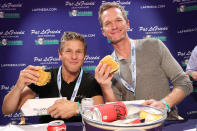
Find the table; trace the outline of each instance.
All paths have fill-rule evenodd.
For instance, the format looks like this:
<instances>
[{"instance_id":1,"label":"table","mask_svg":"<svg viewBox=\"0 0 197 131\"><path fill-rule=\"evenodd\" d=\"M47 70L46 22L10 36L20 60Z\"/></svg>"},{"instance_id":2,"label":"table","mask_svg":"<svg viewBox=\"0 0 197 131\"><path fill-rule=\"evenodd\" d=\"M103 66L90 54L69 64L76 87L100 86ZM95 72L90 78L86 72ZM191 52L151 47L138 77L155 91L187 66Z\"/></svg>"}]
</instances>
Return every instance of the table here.
<instances>
[{"instance_id":1,"label":"table","mask_svg":"<svg viewBox=\"0 0 197 131\"><path fill-rule=\"evenodd\" d=\"M165 121L163 129L163 131L182 131L186 130L193 129L192 131L197 131L197 119L187 119L189 120L175 121Z\"/></svg>"},{"instance_id":2,"label":"table","mask_svg":"<svg viewBox=\"0 0 197 131\"><path fill-rule=\"evenodd\" d=\"M0 131L47 131L47 128L48 124L34 124L32 125L14 125L0 126ZM66 123L67 131L82 131L82 128L83 126L81 122L75 122L73 123Z\"/></svg>"},{"instance_id":3,"label":"table","mask_svg":"<svg viewBox=\"0 0 197 131\"><path fill-rule=\"evenodd\" d=\"M188 119L190 120L176 121L166 121L164 122L164 126L162 131L196 131L197 129L197 119ZM36 124L32 125L14 125L0 126L0 131L8 131L12 130L17 131L46 131L47 127L47 124ZM81 122L76 122L74 123L66 123L67 129L67 131L81 131L83 130L82 127L83 126Z\"/></svg>"}]
</instances>

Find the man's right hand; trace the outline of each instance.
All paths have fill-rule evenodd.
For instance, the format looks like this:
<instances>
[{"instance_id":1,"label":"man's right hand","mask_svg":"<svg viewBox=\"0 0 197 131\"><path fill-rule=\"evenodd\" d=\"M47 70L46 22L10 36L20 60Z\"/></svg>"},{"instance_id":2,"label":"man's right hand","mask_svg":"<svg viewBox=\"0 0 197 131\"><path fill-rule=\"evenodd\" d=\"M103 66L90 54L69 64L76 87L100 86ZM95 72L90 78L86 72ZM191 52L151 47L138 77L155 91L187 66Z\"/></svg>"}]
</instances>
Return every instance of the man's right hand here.
<instances>
[{"instance_id":1,"label":"man's right hand","mask_svg":"<svg viewBox=\"0 0 197 131\"><path fill-rule=\"evenodd\" d=\"M39 73L38 73L34 71L39 69L38 68L34 66L30 65L28 66L24 69L25 70L20 71L19 77L17 81L16 86L22 89L27 86L31 84L32 83L36 84L36 83L38 80L39 75L40 77Z\"/></svg>"},{"instance_id":2,"label":"man's right hand","mask_svg":"<svg viewBox=\"0 0 197 131\"><path fill-rule=\"evenodd\" d=\"M117 101L116 97L115 96L111 87L112 83L112 81L111 81L114 74L110 74L109 71L110 73L110 67L106 67L108 66L105 64L98 63L100 64L96 67L95 72L95 78L100 85L102 89L102 91L106 101L109 102ZM105 68L107 68L107 70L105 73Z\"/></svg>"},{"instance_id":3,"label":"man's right hand","mask_svg":"<svg viewBox=\"0 0 197 131\"><path fill-rule=\"evenodd\" d=\"M109 73L110 71L110 67L106 67L108 66L105 64L99 63L95 70L95 78L102 88L102 89L106 88L104 89L111 88L111 84L112 84L111 80L113 76L114 75ZM107 68L107 70L105 73L105 68Z\"/></svg>"}]
</instances>

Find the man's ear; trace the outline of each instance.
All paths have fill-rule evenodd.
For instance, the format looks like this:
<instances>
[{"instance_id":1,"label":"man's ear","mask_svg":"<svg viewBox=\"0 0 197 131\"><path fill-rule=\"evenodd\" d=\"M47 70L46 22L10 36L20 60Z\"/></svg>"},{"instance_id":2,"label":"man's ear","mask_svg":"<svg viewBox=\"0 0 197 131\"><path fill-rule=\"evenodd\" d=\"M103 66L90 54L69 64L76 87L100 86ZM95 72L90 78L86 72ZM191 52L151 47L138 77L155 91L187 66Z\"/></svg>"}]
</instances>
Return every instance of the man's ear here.
<instances>
[{"instance_id":1,"label":"man's ear","mask_svg":"<svg viewBox=\"0 0 197 131\"><path fill-rule=\"evenodd\" d=\"M60 50L58 50L58 54L60 59L62 60L62 52L61 54Z\"/></svg>"},{"instance_id":2,"label":"man's ear","mask_svg":"<svg viewBox=\"0 0 197 131\"><path fill-rule=\"evenodd\" d=\"M127 26L127 30L131 29L130 28L130 23L128 19Z\"/></svg>"},{"instance_id":3,"label":"man's ear","mask_svg":"<svg viewBox=\"0 0 197 131\"><path fill-rule=\"evenodd\" d=\"M102 27L102 33L106 38L106 34L104 30L103 29Z\"/></svg>"}]
</instances>

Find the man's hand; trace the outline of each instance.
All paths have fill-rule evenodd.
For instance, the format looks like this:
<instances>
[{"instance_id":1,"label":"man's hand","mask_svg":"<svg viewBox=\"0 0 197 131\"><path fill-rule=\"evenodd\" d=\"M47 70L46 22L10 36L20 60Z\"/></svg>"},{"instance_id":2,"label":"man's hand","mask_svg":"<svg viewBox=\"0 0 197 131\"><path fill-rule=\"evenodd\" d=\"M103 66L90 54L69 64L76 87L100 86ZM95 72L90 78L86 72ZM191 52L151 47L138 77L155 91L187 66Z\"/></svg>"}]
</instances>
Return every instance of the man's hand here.
<instances>
[{"instance_id":1,"label":"man's hand","mask_svg":"<svg viewBox=\"0 0 197 131\"><path fill-rule=\"evenodd\" d=\"M106 64L98 63L100 64L96 67L95 72L95 78L102 88L111 88L111 82L112 84L111 80L113 76L113 75L109 73L110 71L110 67L106 67L108 66ZM105 68L107 68L107 70L105 73Z\"/></svg>"},{"instance_id":2,"label":"man's hand","mask_svg":"<svg viewBox=\"0 0 197 131\"><path fill-rule=\"evenodd\" d=\"M35 84L38 80L39 75L40 77L39 73L38 73L34 71L39 69L38 68L34 66L29 65L29 66L24 69L25 70L20 71L20 74L16 84L16 87L18 87L22 89L27 86L31 84L32 83L34 83Z\"/></svg>"},{"instance_id":3,"label":"man's hand","mask_svg":"<svg viewBox=\"0 0 197 131\"><path fill-rule=\"evenodd\" d=\"M106 67L108 66L106 64L98 63L100 64L96 67L95 72L95 78L101 87L102 89L102 91L106 101L108 102L117 101L116 97L115 96L111 87L112 83L111 81L114 74L110 74L109 71L110 73L110 67ZM107 68L107 70L105 73L105 68Z\"/></svg>"},{"instance_id":4,"label":"man's hand","mask_svg":"<svg viewBox=\"0 0 197 131\"><path fill-rule=\"evenodd\" d=\"M51 117L56 118L60 118L65 119L70 118L77 115L77 111L79 108L78 109L78 104L75 102L64 99L60 99L56 101L53 105L48 108L48 113L49 115L50 113Z\"/></svg>"},{"instance_id":5,"label":"man's hand","mask_svg":"<svg viewBox=\"0 0 197 131\"><path fill-rule=\"evenodd\" d=\"M164 110L166 107L164 103L160 101L156 101L155 99L149 99L151 100L147 100L143 103L141 104L148 105L161 109Z\"/></svg>"}]
</instances>

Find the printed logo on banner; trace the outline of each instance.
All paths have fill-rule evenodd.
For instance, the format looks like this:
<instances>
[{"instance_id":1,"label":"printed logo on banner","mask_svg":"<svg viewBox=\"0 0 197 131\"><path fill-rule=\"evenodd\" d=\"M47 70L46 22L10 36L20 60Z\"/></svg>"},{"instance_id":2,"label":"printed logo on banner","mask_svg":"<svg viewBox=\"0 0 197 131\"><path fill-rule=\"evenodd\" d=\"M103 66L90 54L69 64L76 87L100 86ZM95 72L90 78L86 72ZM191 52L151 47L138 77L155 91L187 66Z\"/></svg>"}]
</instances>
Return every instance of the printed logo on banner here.
<instances>
[{"instance_id":1,"label":"printed logo on banner","mask_svg":"<svg viewBox=\"0 0 197 131\"><path fill-rule=\"evenodd\" d=\"M93 16L93 12L92 11L88 11L87 9L88 9L93 6L95 6L95 2L93 1L65 1L65 6L66 6L70 7L69 16L73 16L71 17L78 16ZM85 8L86 10L84 10Z\"/></svg>"},{"instance_id":2,"label":"printed logo on banner","mask_svg":"<svg viewBox=\"0 0 197 131\"><path fill-rule=\"evenodd\" d=\"M84 8L86 9L92 7L90 6L95 6L95 2L93 1L75 1L69 0L71 1L65 1L65 6L68 6L72 8L70 9L83 9L81 8L85 9Z\"/></svg>"},{"instance_id":3,"label":"printed logo on banner","mask_svg":"<svg viewBox=\"0 0 197 131\"><path fill-rule=\"evenodd\" d=\"M100 60L100 56L92 56L86 55L85 58L84 63L92 63L90 64L95 63L95 61Z\"/></svg>"},{"instance_id":4,"label":"printed logo on banner","mask_svg":"<svg viewBox=\"0 0 197 131\"><path fill-rule=\"evenodd\" d=\"M88 38L96 37L96 34L81 34L83 37Z\"/></svg>"},{"instance_id":5,"label":"printed logo on banner","mask_svg":"<svg viewBox=\"0 0 197 131\"><path fill-rule=\"evenodd\" d=\"M24 63L19 63L17 64L1 64L1 68L4 67L25 67L27 65Z\"/></svg>"},{"instance_id":6,"label":"printed logo on banner","mask_svg":"<svg viewBox=\"0 0 197 131\"><path fill-rule=\"evenodd\" d=\"M38 30L32 29L31 31L31 35L32 35L36 36L35 40L35 44L38 45L48 45L55 44L59 44L59 40L54 38L58 37L56 36L60 34L61 34L61 30L57 30L59 29L55 30L48 29Z\"/></svg>"},{"instance_id":7,"label":"printed logo on banner","mask_svg":"<svg viewBox=\"0 0 197 131\"><path fill-rule=\"evenodd\" d=\"M187 115L192 115L197 114L197 110L195 110L187 112Z\"/></svg>"},{"instance_id":8,"label":"printed logo on banner","mask_svg":"<svg viewBox=\"0 0 197 131\"><path fill-rule=\"evenodd\" d=\"M73 10L69 12L69 16L93 16L93 12L91 11L83 11Z\"/></svg>"},{"instance_id":9,"label":"printed logo on banner","mask_svg":"<svg viewBox=\"0 0 197 131\"><path fill-rule=\"evenodd\" d=\"M131 1L123 1L117 0L119 1L113 1L121 5L122 6L126 6L131 5ZM110 1L106 1L102 0L102 4L109 2ZM125 9L126 15L130 14L128 13L130 12Z\"/></svg>"},{"instance_id":10,"label":"printed logo on banner","mask_svg":"<svg viewBox=\"0 0 197 131\"><path fill-rule=\"evenodd\" d=\"M97 61L100 60L100 56L94 56L86 55L85 57L84 64L90 64L94 64L96 60ZM85 71L94 71L96 67L95 65L90 65L92 66L88 65L86 66L84 65L83 68Z\"/></svg>"},{"instance_id":11,"label":"printed logo on banner","mask_svg":"<svg viewBox=\"0 0 197 131\"><path fill-rule=\"evenodd\" d=\"M157 26L146 27L140 26L138 31L140 32L144 32L145 35L144 38L151 38L149 37L159 39L162 41L166 41L167 39L167 37L162 35L164 33L167 31L168 31L168 26L161 27Z\"/></svg>"},{"instance_id":12,"label":"printed logo on banner","mask_svg":"<svg viewBox=\"0 0 197 131\"><path fill-rule=\"evenodd\" d=\"M41 65L49 67L46 65L57 65L61 62L60 61L59 57L50 56L48 57L35 57L33 58L33 62L37 64L35 65Z\"/></svg>"},{"instance_id":13,"label":"printed logo on banner","mask_svg":"<svg viewBox=\"0 0 197 131\"><path fill-rule=\"evenodd\" d=\"M182 29L177 31L178 34L188 33L195 32L197 31L197 27L192 27L194 28Z\"/></svg>"},{"instance_id":14,"label":"printed logo on banner","mask_svg":"<svg viewBox=\"0 0 197 131\"><path fill-rule=\"evenodd\" d=\"M33 7L32 12L54 12L58 10L58 8L34 8Z\"/></svg>"},{"instance_id":15,"label":"printed logo on banner","mask_svg":"<svg viewBox=\"0 0 197 131\"><path fill-rule=\"evenodd\" d=\"M84 66L82 67L84 71L94 71L96 67L97 66Z\"/></svg>"},{"instance_id":16,"label":"printed logo on banner","mask_svg":"<svg viewBox=\"0 0 197 131\"><path fill-rule=\"evenodd\" d=\"M177 7L177 11L178 13L187 12L193 11L197 10L197 4L196 6L197 2L196 0L173 0L173 3L178 3Z\"/></svg>"},{"instance_id":17,"label":"printed logo on banner","mask_svg":"<svg viewBox=\"0 0 197 131\"><path fill-rule=\"evenodd\" d=\"M11 121L13 122L11 123L18 124L14 122L19 121L20 121L22 114L21 112L17 112L12 114L6 115L4 115L4 118L8 117L10 120ZM28 120L28 118L24 118L27 120Z\"/></svg>"},{"instance_id":18,"label":"printed logo on banner","mask_svg":"<svg viewBox=\"0 0 197 131\"><path fill-rule=\"evenodd\" d=\"M2 90L6 92L9 92L14 86L15 85L10 86L12 87L4 85L0 85L0 89L2 92Z\"/></svg>"},{"instance_id":19,"label":"printed logo on banner","mask_svg":"<svg viewBox=\"0 0 197 131\"><path fill-rule=\"evenodd\" d=\"M0 18L20 18L20 13L16 13L19 12L18 9L22 8L23 4L24 3L15 3L9 2L7 3L3 3L1 4L0 2Z\"/></svg>"},{"instance_id":20,"label":"printed logo on banner","mask_svg":"<svg viewBox=\"0 0 197 131\"><path fill-rule=\"evenodd\" d=\"M153 38L158 39L162 41L166 41L167 39L167 37L165 36L157 36L151 35L147 35L142 38Z\"/></svg>"},{"instance_id":21,"label":"printed logo on banner","mask_svg":"<svg viewBox=\"0 0 197 131\"><path fill-rule=\"evenodd\" d=\"M177 57L183 59L181 61L181 65L182 67L186 67L190 56L191 56L191 52L193 51L187 51L181 52L183 51L178 51L177 53Z\"/></svg>"},{"instance_id":22,"label":"printed logo on banner","mask_svg":"<svg viewBox=\"0 0 197 131\"><path fill-rule=\"evenodd\" d=\"M17 39L15 38L19 39L20 37L21 36L25 34L25 31L21 31L11 30L8 30L4 31L0 31L0 46L13 45L23 45L23 41L21 40L11 40L13 39Z\"/></svg>"},{"instance_id":23,"label":"printed logo on banner","mask_svg":"<svg viewBox=\"0 0 197 131\"><path fill-rule=\"evenodd\" d=\"M124 1L116 0L118 1L113 1L123 6L126 5L131 5L131 1ZM102 0L102 4L107 3L105 2L110 2L108 1Z\"/></svg>"},{"instance_id":24,"label":"printed logo on banner","mask_svg":"<svg viewBox=\"0 0 197 131\"><path fill-rule=\"evenodd\" d=\"M177 12L188 12L197 10L197 5L189 6L184 5L180 5L177 9Z\"/></svg>"},{"instance_id":25,"label":"printed logo on banner","mask_svg":"<svg viewBox=\"0 0 197 131\"><path fill-rule=\"evenodd\" d=\"M166 5L162 4L158 4L160 5L144 5L140 6L140 9L153 9L166 8Z\"/></svg>"}]
</instances>

